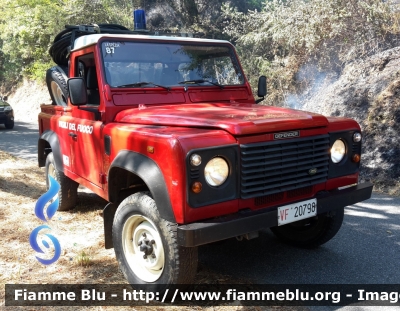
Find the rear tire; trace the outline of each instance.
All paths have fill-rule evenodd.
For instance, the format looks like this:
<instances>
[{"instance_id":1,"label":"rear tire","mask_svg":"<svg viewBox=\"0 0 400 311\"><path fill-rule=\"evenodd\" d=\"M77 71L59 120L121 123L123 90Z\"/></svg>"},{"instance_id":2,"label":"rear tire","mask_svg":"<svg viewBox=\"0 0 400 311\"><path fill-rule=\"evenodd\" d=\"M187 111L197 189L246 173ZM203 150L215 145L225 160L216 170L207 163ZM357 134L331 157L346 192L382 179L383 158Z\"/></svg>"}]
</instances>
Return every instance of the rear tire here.
<instances>
[{"instance_id":1,"label":"rear tire","mask_svg":"<svg viewBox=\"0 0 400 311\"><path fill-rule=\"evenodd\" d=\"M315 248L327 242L335 236L341 227L344 215L344 208L339 208L327 214L321 214L314 217L298 221L297 222L281 226L271 228L271 231L283 242L297 247L306 248Z\"/></svg>"},{"instance_id":2,"label":"rear tire","mask_svg":"<svg viewBox=\"0 0 400 311\"><path fill-rule=\"evenodd\" d=\"M62 68L56 66L47 70L46 75L46 82L53 104L60 106L67 106L68 94L69 94L67 86L66 75Z\"/></svg>"},{"instance_id":3,"label":"rear tire","mask_svg":"<svg viewBox=\"0 0 400 311\"><path fill-rule=\"evenodd\" d=\"M49 182L48 175L52 176L60 185L60 189L58 193L59 198L59 202L58 211L67 211L75 208L77 200L77 191L79 184L64 175L64 173L56 169L53 153L47 155L45 167L46 177L46 182L47 190L49 187Z\"/></svg>"},{"instance_id":4,"label":"rear tire","mask_svg":"<svg viewBox=\"0 0 400 311\"><path fill-rule=\"evenodd\" d=\"M145 192L138 192L126 198L119 206L114 217L113 228L113 243L116 256L119 263L119 267L130 284L143 284L152 285L150 290L163 290L167 285L178 284L191 284L196 274L198 256L197 247L190 248L179 246L177 242L177 224L165 220L160 217L155 201Z\"/></svg>"}]
</instances>

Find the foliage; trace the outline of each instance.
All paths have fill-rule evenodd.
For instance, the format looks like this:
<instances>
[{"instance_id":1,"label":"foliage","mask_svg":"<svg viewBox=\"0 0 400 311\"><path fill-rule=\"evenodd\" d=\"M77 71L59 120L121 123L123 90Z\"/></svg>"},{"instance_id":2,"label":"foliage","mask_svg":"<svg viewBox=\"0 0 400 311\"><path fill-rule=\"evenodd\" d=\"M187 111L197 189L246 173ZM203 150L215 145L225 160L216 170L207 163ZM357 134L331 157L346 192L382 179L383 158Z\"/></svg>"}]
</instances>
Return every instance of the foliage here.
<instances>
[{"instance_id":1,"label":"foliage","mask_svg":"<svg viewBox=\"0 0 400 311\"><path fill-rule=\"evenodd\" d=\"M226 0L148 0L135 2L144 2L144 7L148 13L148 25L151 30L163 30L167 29L175 31L200 32L204 32L207 37L222 38L229 38L222 33L224 18L221 9ZM231 6L236 8L240 12L246 12L250 9L261 9L263 0L235 0L230 2Z\"/></svg>"},{"instance_id":2,"label":"foliage","mask_svg":"<svg viewBox=\"0 0 400 311\"><path fill-rule=\"evenodd\" d=\"M0 81L7 82L6 84L11 85L17 80L18 80L18 65L10 61L10 56L4 53L0 50ZM3 44L3 42L0 38L0 48ZM0 90L0 94L4 93L4 90ZM5 85L4 86L7 88L7 86Z\"/></svg>"},{"instance_id":3,"label":"foliage","mask_svg":"<svg viewBox=\"0 0 400 311\"><path fill-rule=\"evenodd\" d=\"M52 65L48 51L56 34L64 29L64 25L72 24L109 23L116 23L133 29L132 10L132 5L144 7L147 13L148 21L148 28L155 30L162 30L203 32L209 37L221 37L223 18L221 14L221 6L224 0L140 0L38 0L0 0L0 6L3 12L0 16L0 79L11 84L19 80L24 76L43 81L46 69ZM249 0L245 1L231 0L232 6L238 7L240 12L250 9L260 9L263 0Z\"/></svg>"},{"instance_id":4,"label":"foliage","mask_svg":"<svg viewBox=\"0 0 400 311\"><path fill-rule=\"evenodd\" d=\"M14 66L14 78L17 79L22 74L27 72L26 70L31 69L36 76L34 69L38 64L50 61L48 49L51 38L56 31L61 28L61 22L60 18L62 9L62 3L56 1L46 0L19 0L15 1L7 0L1 0L0 4L3 9L3 13L0 17L0 38L3 40L1 49L3 53ZM5 76L10 75L10 69L2 67L2 72L6 72ZM51 19L45 17L52 16Z\"/></svg>"},{"instance_id":5,"label":"foliage","mask_svg":"<svg viewBox=\"0 0 400 311\"><path fill-rule=\"evenodd\" d=\"M246 61L244 65L245 70L249 72L252 85L256 85L253 78L264 71L268 76L271 85L274 91L270 94L269 103L283 102L287 94L298 91L301 87L302 81L298 81L298 72L306 64L312 63L321 71L332 70L339 74L344 64L357 58L367 56L389 47L397 43L396 33L399 25L398 20L390 5L379 0L329 0L325 1L315 0L274 0L265 3L262 12L252 11L246 14L241 12L229 5L224 5L223 12L228 22L225 28L225 32L236 41L240 51L245 51Z\"/></svg>"},{"instance_id":6,"label":"foliage","mask_svg":"<svg viewBox=\"0 0 400 311\"><path fill-rule=\"evenodd\" d=\"M48 51L56 34L64 29L64 25L71 24L112 23L131 23L129 1L120 0L92 1L86 1L70 0L66 1L40 0L0 0L0 5L4 11L0 18L0 52L7 62L0 62L0 76L8 80L18 81L23 75L38 80L43 80L47 68L51 67L52 62Z\"/></svg>"}]
</instances>

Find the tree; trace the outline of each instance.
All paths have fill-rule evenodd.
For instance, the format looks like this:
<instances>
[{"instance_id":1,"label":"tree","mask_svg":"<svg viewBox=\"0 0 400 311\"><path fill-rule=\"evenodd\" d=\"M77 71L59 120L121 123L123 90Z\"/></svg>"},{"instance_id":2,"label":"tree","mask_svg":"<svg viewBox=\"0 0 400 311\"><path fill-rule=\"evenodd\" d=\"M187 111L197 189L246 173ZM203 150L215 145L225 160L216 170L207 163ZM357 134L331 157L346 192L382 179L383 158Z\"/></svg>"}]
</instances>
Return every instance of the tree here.
<instances>
[{"instance_id":1,"label":"tree","mask_svg":"<svg viewBox=\"0 0 400 311\"><path fill-rule=\"evenodd\" d=\"M48 52L55 36L64 29L64 25L112 23L120 24L133 30L132 4L145 8L148 21L148 28L154 30L168 30L172 32L202 32L207 37L230 39L222 31L226 18L222 13L221 6L226 0L94 0L0 0L0 6L2 10L0 17L0 76L9 81L16 81L25 76L36 79L43 79L45 71L54 64L53 63ZM262 0L231 0L230 2L239 12L261 7Z\"/></svg>"},{"instance_id":2,"label":"tree","mask_svg":"<svg viewBox=\"0 0 400 311\"><path fill-rule=\"evenodd\" d=\"M61 4L50 0L19 0L15 1L7 0L1 0L0 4L3 9L0 18L0 37L2 40L1 51L14 66L14 79L24 72L35 75L35 70L43 66L47 66L50 61L48 50L52 36L56 29L60 29L62 7ZM7 72L6 76L11 73L4 65L1 70ZM50 20L46 16L54 16Z\"/></svg>"}]
</instances>

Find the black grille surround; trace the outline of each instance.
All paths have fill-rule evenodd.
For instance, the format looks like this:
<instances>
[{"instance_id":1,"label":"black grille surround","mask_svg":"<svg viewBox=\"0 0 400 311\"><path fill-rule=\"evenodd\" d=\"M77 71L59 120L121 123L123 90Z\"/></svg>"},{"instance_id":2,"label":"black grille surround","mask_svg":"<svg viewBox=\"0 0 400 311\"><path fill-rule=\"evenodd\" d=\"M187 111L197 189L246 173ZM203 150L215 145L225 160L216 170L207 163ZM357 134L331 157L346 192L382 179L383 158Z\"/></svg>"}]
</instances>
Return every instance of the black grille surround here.
<instances>
[{"instance_id":1,"label":"black grille surround","mask_svg":"<svg viewBox=\"0 0 400 311\"><path fill-rule=\"evenodd\" d=\"M287 191L306 187L325 182L327 181L330 161L330 136L328 134L316 136L292 139L240 145L241 163L241 175L240 179L241 189L241 199L248 199Z\"/></svg>"},{"instance_id":2,"label":"black grille surround","mask_svg":"<svg viewBox=\"0 0 400 311\"><path fill-rule=\"evenodd\" d=\"M239 151L237 143L232 145L220 146L191 150L186 156L186 172L188 188L187 189L187 196L189 205L193 208L196 208L204 206L228 201L238 199L239 195L238 175ZM206 181L204 172L206 164L215 157L221 157L228 163L229 169L229 175L226 181L220 186L210 186ZM201 156L202 160L201 164L198 166L191 165L190 158L195 153ZM196 181L201 183L203 185L201 193L197 194L192 191L191 187Z\"/></svg>"},{"instance_id":3,"label":"black grille surround","mask_svg":"<svg viewBox=\"0 0 400 311\"><path fill-rule=\"evenodd\" d=\"M354 162L351 160L353 155L356 154L361 155L361 142L357 143L353 141L353 136L355 132L361 132L358 130L353 130L351 131L335 132L330 134L331 145L338 139L342 140L345 144L346 148L346 153L344 159L338 163L334 163L331 161L329 168L329 174L328 178L330 179L352 174L357 173L359 170L360 162Z\"/></svg>"}]
</instances>

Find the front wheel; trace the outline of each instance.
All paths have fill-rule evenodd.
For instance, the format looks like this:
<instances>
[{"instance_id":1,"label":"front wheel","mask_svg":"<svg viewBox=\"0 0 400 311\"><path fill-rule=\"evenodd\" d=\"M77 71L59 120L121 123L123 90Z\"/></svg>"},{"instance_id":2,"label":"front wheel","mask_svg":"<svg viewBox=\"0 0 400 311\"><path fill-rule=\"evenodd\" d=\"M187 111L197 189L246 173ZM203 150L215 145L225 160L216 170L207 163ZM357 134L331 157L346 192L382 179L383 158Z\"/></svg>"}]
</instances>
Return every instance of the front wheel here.
<instances>
[{"instance_id":1,"label":"front wheel","mask_svg":"<svg viewBox=\"0 0 400 311\"><path fill-rule=\"evenodd\" d=\"M327 242L335 236L341 227L344 215L344 208L340 208L325 214L321 214L314 217L302 220L289 224L271 228L271 230L281 241L294 246L304 248L315 248Z\"/></svg>"},{"instance_id":2,"label":"front wheel","mask_svg":"<svg viewBox=\"0 0 400 311\"><path fill-rule=\"evenodd\" d=\"M10 120L12 121L7 121L9 122L5 123L5 128L8 129L13 129L14 127L14 120Z\"/></svg>"},{"instance_id":3,"label":"front wheel","mask_svg":"<svg viewBox=\"0 0 400 311\"><path fill-rule=\"evenodd\" d=\"M116 255L121 270L130 284L152 284L152 290L159 290L163 289L165 285L178 284L190 284L193 280L195 276L197 268L197 247L188 248L178 245L177 240L177 225L161 218L157 209L155 201L145 192L139 192L128 197L120 204L116 212L113 224L113 242Z\"/></svg>"}]
</instances>

